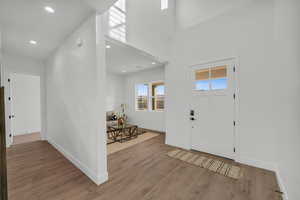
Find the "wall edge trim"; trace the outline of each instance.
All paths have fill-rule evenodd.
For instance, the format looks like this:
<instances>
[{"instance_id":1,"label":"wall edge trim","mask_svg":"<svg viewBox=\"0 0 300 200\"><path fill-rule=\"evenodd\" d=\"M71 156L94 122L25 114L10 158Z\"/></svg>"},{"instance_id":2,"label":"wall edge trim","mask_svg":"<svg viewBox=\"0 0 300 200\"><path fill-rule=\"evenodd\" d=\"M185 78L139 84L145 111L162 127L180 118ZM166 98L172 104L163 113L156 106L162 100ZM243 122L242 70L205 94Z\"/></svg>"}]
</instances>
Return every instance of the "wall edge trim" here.
<instances>
[{"instance_id":1,"label":"wall edge trim","mask_svg":"<svg viewBox=\"0 0 300 200\"><path fill-rule=\"evenodd\" d=\"M105 173L98 176L88 167L77 159L70 153L67 151L62 147L56 143L53 139L47 138L47 141L56 149L66 158L80 170L87 176L96 184L99 185L107 181L108 179L108 172L105 172Z\"/></svg>"}]
</instances>

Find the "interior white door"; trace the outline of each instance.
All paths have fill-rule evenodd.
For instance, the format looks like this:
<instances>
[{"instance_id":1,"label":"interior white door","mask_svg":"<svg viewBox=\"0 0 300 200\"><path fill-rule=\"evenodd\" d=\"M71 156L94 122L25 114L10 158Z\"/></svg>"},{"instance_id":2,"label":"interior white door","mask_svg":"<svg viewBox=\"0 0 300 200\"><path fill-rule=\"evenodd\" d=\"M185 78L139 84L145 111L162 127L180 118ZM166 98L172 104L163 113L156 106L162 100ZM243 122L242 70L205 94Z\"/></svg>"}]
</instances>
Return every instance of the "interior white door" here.
<instances>
[{"instance_id":1,"label":"interior white door","mask_svg":"<svg viewBox=\"0 0 300 200\"><path fill-rule=\"evenodd\" d=\"M208 64L192 67L191 76L193 86L191 102L191 143L192 149L228 158L233 159L235 150L234 146L235 122L235 65L233 61L229 61L225 62L221 62Z\"/></svg>"},{"instance_id":2,"label":"interior white door","mask_svg":"<svg viewBox=\"0 0 300 200\"><path fill-rule=\"evenodd\" d=\"M11 96L11 131L13 135L20 135L37 132L41 132L41 116L40 93L40 77L36 76L20 74L13 74L10 76Z\"/></svg>"}]
</instances>

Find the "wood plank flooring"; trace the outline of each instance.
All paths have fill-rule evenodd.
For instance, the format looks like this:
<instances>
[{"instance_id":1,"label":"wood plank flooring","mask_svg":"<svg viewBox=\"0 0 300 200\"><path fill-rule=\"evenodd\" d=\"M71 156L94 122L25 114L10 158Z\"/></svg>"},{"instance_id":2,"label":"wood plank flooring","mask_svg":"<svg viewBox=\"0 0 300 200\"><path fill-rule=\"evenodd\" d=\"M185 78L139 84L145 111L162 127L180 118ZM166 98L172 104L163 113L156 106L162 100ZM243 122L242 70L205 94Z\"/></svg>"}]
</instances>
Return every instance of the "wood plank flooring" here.
<instances>
[{"instance_id":1,"label":"wood plank flooring","mask_svg":"<svg viewBox=\"0 0 300 200\"><path fill-rule=\"evenodd\" d=\"M41 140L41 134L38 132L34 133L26 134L22 135L18 135L13 137L13 145L25 143L37 141Z\"/></svg>"},{"instance_id":2,"label":"wood plank flooring","mask_svg":"<svg viewBox=\"0 0 300 200\"><path fill-rule=\"evenodd\" d=\"M15 145L8 149L8 174L9 200L104 200L277 200L281 199L280 195L274 191L279 189L273 172L242 165L244 172L243 178L238 180L234 180L212 172L169 157L165 154L174 148L164 144L164 135L146 141L108 156L109 181L104 184L97 186L91 181L79 170L67 160L47 142L41 141L30 143Z\"/></svg>"}]
</instances>

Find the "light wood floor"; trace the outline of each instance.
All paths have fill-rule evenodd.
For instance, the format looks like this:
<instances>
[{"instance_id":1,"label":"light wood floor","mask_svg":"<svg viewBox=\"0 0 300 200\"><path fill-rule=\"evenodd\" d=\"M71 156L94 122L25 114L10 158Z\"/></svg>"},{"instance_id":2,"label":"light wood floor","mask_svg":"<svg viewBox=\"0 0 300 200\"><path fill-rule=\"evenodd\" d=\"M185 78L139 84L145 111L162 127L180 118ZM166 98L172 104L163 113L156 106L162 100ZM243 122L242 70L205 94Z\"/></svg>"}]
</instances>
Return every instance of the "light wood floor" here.
<instances>
[{"instance_id":1,"label":"light wood floor","mask_svg":"<svg viewBox=\"0 0 300 200\"><path fill-rule=\"evenodd\" d=\"M267 171L246 166L242 166L244 170L244 177L237 181L198 167L193 166L181 161L167 157L166 153L174 148L164 144L164 135L146 141L108 156L109 174L109 181L98 187L84 175L48 143L41 141L30 143L16 145L8 149L8 170L9 200L123 200L277 200L281 198L275 191L278 187L274 173Z\"/></svg>"},{"instance_id":2,"label":"light wood floor","mask_svg":"<svg viewBox=\"0 0 300 200\"><path fill-rule=\"evenodd\" d=\"M13 141L13 145L25 143L37 141L41 140L41 136L39 132L35 132L37 133L33 133L21 135L14 136Z\"/></svg>"},{"instance_id":3,"label":"light wood floor","mask_svg":"<svg viewBox=\"0 0 300 200\"><path fill-rule=\"evenodd\" d=\"M145 142L145 141L150 139L154 137L156 137L160 135L159 133L147 132L143 134L138 136L137 138L131 139L132 140L121 142L123 143L117 142L110 144L107 145L107 154L109 155L125 149L135 145L139 143Z\"/></svg>"}]
</instances>

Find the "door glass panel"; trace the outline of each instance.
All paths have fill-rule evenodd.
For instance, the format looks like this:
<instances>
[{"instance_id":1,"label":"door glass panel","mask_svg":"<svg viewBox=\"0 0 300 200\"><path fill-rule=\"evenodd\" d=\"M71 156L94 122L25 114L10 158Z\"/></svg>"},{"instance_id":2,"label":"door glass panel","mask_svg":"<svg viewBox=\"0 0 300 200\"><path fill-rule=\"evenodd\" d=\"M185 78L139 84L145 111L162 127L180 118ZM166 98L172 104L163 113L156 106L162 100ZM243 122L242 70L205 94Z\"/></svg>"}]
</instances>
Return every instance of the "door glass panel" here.
<instances>
[{"instance_id":1,"label":"door glass panel","mask_svg":"<svg viewBox=\"0 0 300 200\"><path fill-rule=\"evenodd\" d=\"M211 68L211 89L214 90L223 90L227 88L227 66L225 65L223 66L219 66Z\"/></svg>"},{"instance_id":2,"label":"door glass panel","mask_svg":"<svg viewBox=\"0 0 300 200\"><path fill-rule=\"evenodd\" d=\"M197 70L195 73L195 90L202 91L208 91L209 89L209 68L205 69Z\"/></svg>"}]
</instances>

